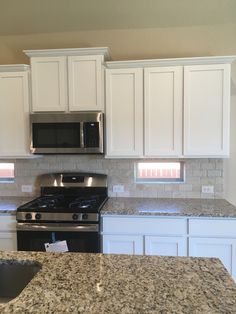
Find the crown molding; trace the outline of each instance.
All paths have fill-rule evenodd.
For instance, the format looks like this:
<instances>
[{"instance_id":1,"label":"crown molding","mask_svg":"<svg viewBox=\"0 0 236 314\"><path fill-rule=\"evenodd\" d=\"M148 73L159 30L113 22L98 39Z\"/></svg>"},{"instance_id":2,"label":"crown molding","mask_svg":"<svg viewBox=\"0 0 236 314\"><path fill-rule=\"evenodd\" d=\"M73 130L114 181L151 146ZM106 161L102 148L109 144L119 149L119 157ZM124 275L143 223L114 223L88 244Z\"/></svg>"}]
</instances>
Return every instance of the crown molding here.
<instances>
[{"instance_id":1,"label":"crown molding","mask_svg":"<svg viewBox=\"0 0 236 314\"><path fill-rule=\"evenodd\" d=\"M110 51L108 47L94 47L90 48L77 48L57 49L52 49L32 50L23 50L23 51L28 57L57 56L74 56L99 55L103 55L105 60L110 60Z\"/></svg>"},{"instance_id":2,"label":"crown molding","mask_svg":"<svg viewBox=\"0 0 236 314\"><path fill-rule=\"evenodd\" d=\"M192 65L217 64L227 64L232 63L235 59L236 61L236 55L232 55L230 56L219 56L201 57L179 58L154 59L135 60L119 61L110 61L105 63L105 67L113 69L120 68L134 68L141 67L164 66Z\"/></svg>"},{"instance_id":3,"label":"crown molding","mask_svg":"<svg viewBox=\"0 0 236 314\"><path fill-rule=\"evenodd\" d=\"M25 64L14 64L10 65L0 65L0 72L13 72L28 71L30 70L30 66Z\"/></svg>"}]
</instances>

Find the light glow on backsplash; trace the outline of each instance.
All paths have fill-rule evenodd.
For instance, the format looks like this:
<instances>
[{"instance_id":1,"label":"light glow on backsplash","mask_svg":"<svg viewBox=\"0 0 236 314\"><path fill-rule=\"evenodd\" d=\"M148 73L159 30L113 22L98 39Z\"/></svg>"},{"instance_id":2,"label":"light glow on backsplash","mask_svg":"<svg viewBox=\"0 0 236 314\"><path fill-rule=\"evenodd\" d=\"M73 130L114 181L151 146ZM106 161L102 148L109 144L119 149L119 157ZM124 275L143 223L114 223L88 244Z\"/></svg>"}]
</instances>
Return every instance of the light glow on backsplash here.
<instances>
[{"instance_id":1,"label":"light glow on backsplash","mask_svg":"<svg viewBox=\"0 0 236 314\"><path fill-rule=\"evenodd\" d=\"M145 161L136 159L106 159L102 156L96 155L53 155L41 157L37 159L13 160L7 160L15 163L15 182L10 184L8 183L0 183L0 196L34 196L40 194L40 188L36 182L37 175L56 172L86 172L103 173L108 175L108 182L109 196L130 197L180 198L223 198L223 159L185 159L185 170L186 174L185 182L181 183L153 184L135 184L134 173L134 164L138 161ZM201 185L209 185L214 186L214 193L206 194L201 193ZM25 193L21 192L21 185L34 185L33 193ZM112 189L113 185L124 185L124 193L114 193ZM160 161L156 159L147 160L148 161ZM0 160L1 163L6 161Z\"/></svg>"}]
</instances>

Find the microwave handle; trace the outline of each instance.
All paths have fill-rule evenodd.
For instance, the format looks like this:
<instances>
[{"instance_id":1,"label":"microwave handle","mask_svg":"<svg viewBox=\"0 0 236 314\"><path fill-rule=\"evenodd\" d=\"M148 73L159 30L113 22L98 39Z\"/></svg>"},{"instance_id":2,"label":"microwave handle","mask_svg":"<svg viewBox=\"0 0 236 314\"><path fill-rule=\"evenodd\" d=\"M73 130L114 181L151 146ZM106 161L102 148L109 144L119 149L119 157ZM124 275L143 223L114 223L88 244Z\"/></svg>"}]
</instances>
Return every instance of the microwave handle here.
<instances>
[{"instance_id":1,"label":"microwave handle","mask_svg":"<svg viewBox=\"0 0 236 314\"><path fill-rule=\"evenodd\" d=\"M84 148L84 123L82 122L80 122L80 147L83 148Z\"/></svg>"}]
</instances>

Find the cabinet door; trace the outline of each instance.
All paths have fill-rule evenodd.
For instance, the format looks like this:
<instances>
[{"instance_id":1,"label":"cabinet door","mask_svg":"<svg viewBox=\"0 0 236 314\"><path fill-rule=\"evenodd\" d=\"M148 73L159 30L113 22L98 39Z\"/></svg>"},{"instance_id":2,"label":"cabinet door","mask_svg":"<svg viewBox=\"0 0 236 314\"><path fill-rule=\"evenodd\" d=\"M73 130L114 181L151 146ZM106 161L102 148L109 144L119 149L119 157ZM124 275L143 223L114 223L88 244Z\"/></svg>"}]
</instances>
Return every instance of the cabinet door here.
<instances>
[{"instance_id":1,"label":"cabinet door","mask_svg":"<svg viewBox=\"0 0 236 314\"><path fill-rule=\"evenodd\" d=\"M166 67L146 68L144 71L144 97L145 119L145 155L154 157L159 156L178 156L182 155L182 89L183 66L175 67Z\"/></svg>"},{"instance_id":2,"label":"cabinet door","mask_svg":"<svg viewBox=\"0 0 236 314\"><path fill-rule=\"evenodd\" d=\"M215 257L220 259L226 268L236 281L236 239L208 238L189 238L189 255L196 257Z\"/></svg>"},{"instance_id":3,"label":"cabinet door","mask_svg":"<svg viewBox=\"0 0 236 314\"><path fill-rule=\"evenodd\" d=\"M139 255L143 254L143 237L141 236L125 235L103 235L103 253L114 254L124 254Z\"/></svg>"},{"instance_id":4,"label":"cabinet door","mask_svg":"<svg viewBox=\"0 0 236 314\"><path fill-rule=\"evenodd\" d=\"M31 58L32 80L32 111L38 112L43 111L63 111L67 110L68 101L67 92L67 80L66 57L62 56L57 57L35 57Z\"/></svg>"},{"instance_id":5,"label":"cabinet door","mask_svg":"<svg viewBox=\"0 0 236 314\"><path fill-rule=\"evenodd\" d=\"M184 156L227 156L229 153L229 120L230 106L230 64L220 64L218 65L207 65L185 66L184 69Z\"/></svg>"},{"instance_id":6,"label":"cabinet door","mask_svg":"<svg viewBox=\"0 0 236 314\"><path fill-rule=\"evenodd\" d=\"M16 251L17 249L16 232L0 232L0 251Z\"/></svg>"},{"instance_id":7,"label":"cabinet door","mask_svg":"<svg viewBox=\"0 0 236 314\"><path fill-rule=\"evenodd\" d=\"M102 75L102 66L103 56L69 56L68 60L69 98L69 111L92 110L103 110L104 108L103 90Z\"/></svg>"},{"instance_id":8,"label":"cabinet door","mask_svg":"<svg viewBox=\"0 0 236 314\"><path fill-rule=\"evenodd\" d=\"M29 140L29 115L28 84L28 73L24 72L5 72L0 74L0 156L18 156L25 155L29 154L30 141Z\"/></svg>"},{"instance_id":9,"label":"cabinet door","mask_svg":"<svg viewBox=\"0 0 236 314\"><path fill-rule=\"evenodd\" d=\"M152 255L173 256L187 256L187 240L186 238L178 237L170 237L150 236L145 236L145 255Z\"/></svg>"},{"instance_id":10,"label":"cabinet door","mask_svg":"<svg viewBox=\"0 0 236 314\"><path fill-rule=\"evenodd\" d=\"M106 120L107 130L106 134L107 138L107 157L140 157L143 153L143 70L139 68L135 69L110 69L106 70Z\"/></svg>"}]
</instances>

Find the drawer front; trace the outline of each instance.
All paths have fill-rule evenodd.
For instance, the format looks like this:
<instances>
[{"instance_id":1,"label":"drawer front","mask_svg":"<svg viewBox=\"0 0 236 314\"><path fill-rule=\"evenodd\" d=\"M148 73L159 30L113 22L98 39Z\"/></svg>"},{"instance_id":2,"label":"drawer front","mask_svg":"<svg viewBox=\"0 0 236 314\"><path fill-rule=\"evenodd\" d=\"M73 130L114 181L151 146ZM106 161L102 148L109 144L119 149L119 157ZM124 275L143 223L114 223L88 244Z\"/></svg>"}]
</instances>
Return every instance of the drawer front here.
<instances>
[{"instance_id":1,"label":"drawer front","mask_svg":"<svg viewBox=\"0 0 236 314\"><path fill-rule=\"evenodd\" d=\"M157 218L153 217L149 218L144 218L143 216L141 217L130 218L126 217L102 217L102 229L103 233L122 234L139 234L143 235L147 234L164 235L183 235L187 233L187 220L183 218L177 219L179 218Z\"/></svg>"},{"instance_id":2,"label":"drawer front","mask_svg":"<svg viewBox=\"0 0 236 314\"><path fill-rule=\"evenodd\" d=\"M212 236L231 237L236 237L236 220L230 219L229 220L225 219L189 219L189 235L192 236Z\"/></svg>"},{"instance_id":3,"label":"drawer front","mask_svg":"<svg viewBox=\"0 0 236 314\"><path fill-rule=\"evenodd\" d=\"M14 215L10 215L0 214L0 232L3 231L16 231L16 216Z\"/></svg>"}]
</instances>

